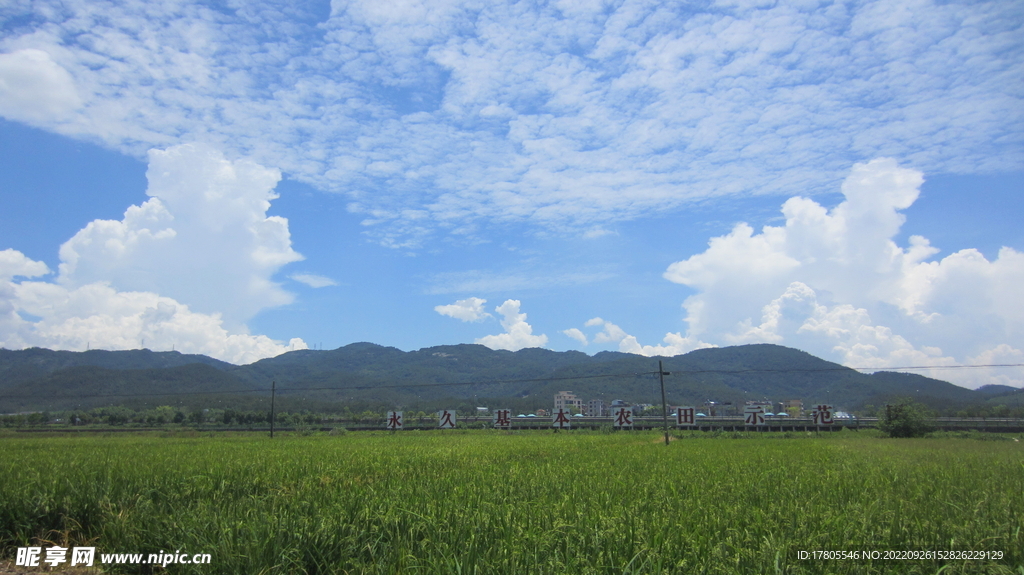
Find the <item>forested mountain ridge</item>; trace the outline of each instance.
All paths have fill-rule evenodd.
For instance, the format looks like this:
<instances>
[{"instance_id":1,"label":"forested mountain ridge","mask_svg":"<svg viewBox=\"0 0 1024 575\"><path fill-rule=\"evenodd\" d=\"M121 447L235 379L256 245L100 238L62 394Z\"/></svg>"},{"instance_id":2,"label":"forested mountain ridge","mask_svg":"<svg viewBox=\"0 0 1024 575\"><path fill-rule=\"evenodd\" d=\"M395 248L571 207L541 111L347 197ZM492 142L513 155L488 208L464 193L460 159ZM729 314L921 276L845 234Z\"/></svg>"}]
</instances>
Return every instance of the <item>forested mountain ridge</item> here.
<instances>
[{"instance_id":1,"label":"forested mountain ridge","mask_svg":"<svg viewBox=\"0 0 1024 575\"><path fill-rule=\"evenodd\" d=\"M273 381L283 402L314 402L318 408L347 405L360 406L431 407L445 401L462 400L482 405L504 401L525 410L533 406L549 408L555 392L571 389L582 399L623 400L640 403L660 403L657 373L659 358L670 375L664 379L670 404L700 404L708 400L741 404L747 400L802 400L806 405L825 402L850 410L881 404L895 397L908 397L940 409L999 401L1019 403L1024 394L1005 386L989 386L976 392L943 381L912 374L884 372L864 374L795 349L768 344L701 349L676 357L654 358L616 352L602 352L592 356L576 351L558 352L536 348L512 352L468 344L431 347L409 352L370 343L356 343L333 350L298 350L239 367L204 356L146 350L67 352L34 348L16 351L0 350L0 412L78 408L123 404L204 406L216 399L217 404L263 405Z\"/></svg>"},{"instance_id":2,"label":"forested mountain ridge","mask_svg":"<svg viewBox=\"0 0 1024 575\"><path fill-rule=\"evenodd\" d=\"M29 348L21 350L9 350L0 348L0 388L4 381L21 381L29 377L36 377L61 369L82 366L90 366L111 369L142 369L165 368L200 363L223 369L235 368L232 364L197 354L184 354L177 352L155 352L145 349L117 351L97 350L78 352L37 348Z\"/></svg>"}]
</instances>

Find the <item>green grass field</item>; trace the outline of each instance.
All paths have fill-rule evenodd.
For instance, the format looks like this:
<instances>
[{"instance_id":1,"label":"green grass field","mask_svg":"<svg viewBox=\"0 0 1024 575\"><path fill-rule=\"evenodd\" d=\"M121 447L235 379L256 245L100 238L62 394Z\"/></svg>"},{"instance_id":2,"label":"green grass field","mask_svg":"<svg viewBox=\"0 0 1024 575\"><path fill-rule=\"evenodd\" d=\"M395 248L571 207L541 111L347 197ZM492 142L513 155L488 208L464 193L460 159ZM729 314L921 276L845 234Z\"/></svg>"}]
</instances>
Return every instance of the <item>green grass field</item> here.
<instances>
[{"instance_id":1,"label":"green grass field","mask_svg":"<svg viewBox=\"0 0 1024 575\"><path fill-rule=\"evenodd\" d=\"M170 573L510 573L1005 573L1024 574L1024 442L953 438L897 440L849 432L819 437L745 437L686 435L666 447L658 434L447 432L438 431L304 436L162 436L44 437L0 436L0 541L6 558L28 544L96 545L97 553L210 553L211 565L169 565ZM800 559L800 552L1001 551L1002 559L964 560ZM111 570L147 572L143 567L122 567Z\"/></svg>"}]
</instances>

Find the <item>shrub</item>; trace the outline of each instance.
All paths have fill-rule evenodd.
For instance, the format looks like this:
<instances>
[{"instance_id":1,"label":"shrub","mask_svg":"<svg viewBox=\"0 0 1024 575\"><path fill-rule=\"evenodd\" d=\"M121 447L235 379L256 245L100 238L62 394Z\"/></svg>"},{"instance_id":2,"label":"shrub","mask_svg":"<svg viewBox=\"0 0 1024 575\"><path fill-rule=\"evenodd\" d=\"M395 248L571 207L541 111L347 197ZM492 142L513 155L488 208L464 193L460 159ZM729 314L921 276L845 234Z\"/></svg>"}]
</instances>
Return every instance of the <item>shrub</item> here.
<instances>
[{"instance_id":1,"label":"shrub","mask_svg":"<svg viewBox=\"0 0 1024 575\"><path fill-rule=\"evenodd\" d=\"M879 428L891 437L921 437L934 430L928 420L930 415L926 408L919 404L907 402L903 403L886 405L884 412L879 420Z\"/></svg>"}]
</instances>

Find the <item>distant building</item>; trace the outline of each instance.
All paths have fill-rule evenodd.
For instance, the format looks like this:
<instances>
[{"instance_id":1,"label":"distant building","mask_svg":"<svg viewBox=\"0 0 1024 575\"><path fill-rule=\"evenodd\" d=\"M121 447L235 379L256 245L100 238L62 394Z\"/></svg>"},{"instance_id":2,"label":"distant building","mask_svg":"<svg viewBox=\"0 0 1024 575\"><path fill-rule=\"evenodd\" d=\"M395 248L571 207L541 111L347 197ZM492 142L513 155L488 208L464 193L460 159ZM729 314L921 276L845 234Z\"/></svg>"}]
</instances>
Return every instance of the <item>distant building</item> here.
<instances>
[{"instance_id":1,"label":"distant building","mask_svg":"<svg viewBox=\"0 0 1024 575\"><path fill-rule=\"evenodd\" d=\"M607 408L603 400L598 399L594 399L589 401L587 408L586 415L596 417L606 416Z\"/></svg>"},{"instance_id":2,"label":"distant building","mask_svg":"<svg viewBox=\"0 0 1024 575\"><path fill-rule=\"evenodd\" d=\"M803 404L801 400L788 400L781 403L782 411L791 416L798 417L803 415Z\"/></svg>"},{"instance_id":3,"label":"distant building","mask_svg":"<svg viewBox=\"0 0 1024 575\"><path fill-rule=\"evenodd\" d=\"M549 415L548 411L542 408L541 409L537 409L535 415L539 417L545 417Z\"/></svg>"},{"instance_id":4,"label":"distant building","mask_svg":"<svg viewBox=\"0 0 1024 575\"><path fill-rule=\"evenodd\" d=\"M617 399L613 400L611 404L611 408L628 407L631 405L623 400Z\"/></svg>"},{"instance_id":5,"label":"distant building","mask_svg":"<svg viewBox=\"0 0 1024 575\"><path fill-rule=\"evenodd\" d=\"M554 410L557 411L561 409L569 411L573 414L580 413L583 409L583 401L570 391L561 391L554 396Z\"/></svg>"},{"instance_id":6,"label":"distant building","mask_svg":"<svg viewBox=\"0 0 1024 575\"><path fill-rule=\"evenodd\" d=\"M720 417L723 416L731 415L734 407L730 404L707 400L701 407L701 412L708 416Z\"/></svg>"},{"instance_id":7,"label":"distant building","mask_svg":"<svg viewBox=\"0 0 1024 575\"><path fill-rule=\"evenodd\" d=\"M773 408L772 402L765 400L763 401L759 400L752 401L746 401L744 405L748 406L761 407L763 413L774 413Z\"/></svg>"}]
</instances>

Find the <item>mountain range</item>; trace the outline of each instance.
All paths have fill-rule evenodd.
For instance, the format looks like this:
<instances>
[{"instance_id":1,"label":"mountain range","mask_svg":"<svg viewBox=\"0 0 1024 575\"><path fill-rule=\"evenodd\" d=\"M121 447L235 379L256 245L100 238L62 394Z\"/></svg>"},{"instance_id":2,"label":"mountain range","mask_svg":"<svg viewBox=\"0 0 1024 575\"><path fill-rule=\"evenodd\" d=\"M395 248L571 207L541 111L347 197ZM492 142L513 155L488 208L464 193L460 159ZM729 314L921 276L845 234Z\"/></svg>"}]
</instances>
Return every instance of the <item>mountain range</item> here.
<instances>
[{"instance_id":1,"label":"mountain range","mask_svg":"<svg viewBox=\"0 0 1024 575\"><path fill-rule=\"evenodd\" d=\"M806 405L828 403L849 411L871 409L895 398L908 398L945 412L973 405L1022 405L1024 390L994 384L974 391L940 380L913 374L886 372L864 374L795 349L767 344L702 349L674 357L652 358L617 352L601 352L592 356L576 351L557 352L533 347L514 352L468 344L431 347L409 352L370 343L356 343L332 350L299 350L240 366L199 355L144 350L71 352L44 349L0 350L0 413L40 410L84 409L112 405L136 407L167 405L191 408L216 407L259 409L268 408L272 383L281 408L329 411L389 407L429 410L444 406L502 405L520 411L551 407L555 392L571 390L581 399L623 400L633 403L661 403L657 362L664 364L666 393L669 403L699 405L708 400L739 405L748 400L781 401L799 399Z\"/></svg>"}]
</instances>

